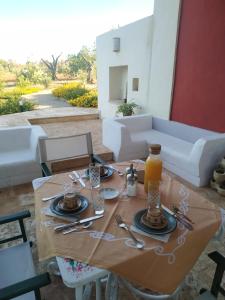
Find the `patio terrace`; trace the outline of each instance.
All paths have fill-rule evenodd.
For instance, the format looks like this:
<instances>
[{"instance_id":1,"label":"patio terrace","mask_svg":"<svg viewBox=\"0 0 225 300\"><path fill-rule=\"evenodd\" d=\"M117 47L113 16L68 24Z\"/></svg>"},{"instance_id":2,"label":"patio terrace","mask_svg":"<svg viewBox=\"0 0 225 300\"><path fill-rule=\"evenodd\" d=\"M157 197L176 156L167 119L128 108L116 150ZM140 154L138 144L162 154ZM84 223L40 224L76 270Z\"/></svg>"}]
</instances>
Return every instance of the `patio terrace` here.
<instances>
[{"instance_id":1,"label":"patio terrace","mask_svg":"<svg viewBox=\"0 0 225 300\"><path fill-rule=\"evenodd\" d=\"M34 240L34 245L32 250L34 255L36 268L40 271L46 271L48 261L42 262L38 262L37 250L35 240L36 240L34 214L34 193L31 183L30 183L8 188L0 189L0 201L1 213L2 215L12 213L20 210L29 209L32 214L32 218L26 222L26 224L28 235L33 242ZM207 253L216 250L223 250L225 245L225 239L221 242L210 241L210 242L204 252L199 258L189 277L189 280L185 286L181 294L180 299L185 300L192 300L197 294L200 288L203 287L210 288L215 266L207 257ZM90 120L44 124L40 124L49 136L59 136L75 134L89 131L91 129L93 140L94 149L96 153L103 154L110 160L112 159L112 153L101 144L101 134L102 128L101 120L97 119ZM46 300L51 299L73 299L74 295L73 289L66 288L59 277L52 275L52 284L43 289L43 295ZM220 207L225 208L224 198L220 196L214 191L208 187L200 188L196 188L178 178L177 179L190 188L214 203ZM120 291L119 300L130 300L135 299L128 291L123 288ZM9 228L3 226L0 232L0 236L6 236ZM15 233L18 229L13 225L12 229Z\"/></svg>"}]
</instances>

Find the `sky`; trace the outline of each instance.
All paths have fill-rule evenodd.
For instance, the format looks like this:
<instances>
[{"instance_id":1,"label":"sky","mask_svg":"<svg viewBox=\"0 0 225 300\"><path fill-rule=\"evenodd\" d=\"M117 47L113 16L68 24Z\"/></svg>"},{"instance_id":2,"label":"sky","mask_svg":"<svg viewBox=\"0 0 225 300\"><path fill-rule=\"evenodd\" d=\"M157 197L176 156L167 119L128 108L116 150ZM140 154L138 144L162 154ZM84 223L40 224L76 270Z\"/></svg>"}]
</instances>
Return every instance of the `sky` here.
<instances>
[{"instance_id":1,"label":"sky","mask_svg":"<svg viewBox=\"0 0 225 300\"><path fill-rule=\"evenodd\" d=\"M154 0L69 0L0 0L0 59L10 59L22 63L28 60L33 61L38 61L42 58L46 59L50 59L51 55L58 55L62 52L62 57L72 54L78 53L83 45L90 47L94 46L96 36L108 31L130 23L150 15L153 13Z\"/></svg>"}]
</instances>

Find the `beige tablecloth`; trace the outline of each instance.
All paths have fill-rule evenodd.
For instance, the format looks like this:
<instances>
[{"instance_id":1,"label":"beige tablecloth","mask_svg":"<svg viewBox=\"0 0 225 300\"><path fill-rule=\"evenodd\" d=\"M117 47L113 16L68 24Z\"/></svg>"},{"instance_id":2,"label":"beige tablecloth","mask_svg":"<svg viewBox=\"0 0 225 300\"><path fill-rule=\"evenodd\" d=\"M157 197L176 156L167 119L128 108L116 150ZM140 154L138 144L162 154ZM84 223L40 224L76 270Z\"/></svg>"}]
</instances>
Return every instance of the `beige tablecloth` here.
<instances>
[{"instance_id":1,"label":"beige tablecloth","mask_svg":"<svg viewBox=\"0 0 225 300\"><path fill-rule=\"evenodd\" d=\"M128 224L132 225L134 214L146 206L146 196L144 192L143 185L139 184L138 189L138 196L133 198L120 198L116 200L111 200L105 201L105 209L104 218L95 221L93 227L87 230L66 235L54 232L53 227L46 226L47 222L53 218L48 217L44 213L44 209L50 203L41 201L42 197L50 196L63 190L62 184L70 181L68 174L64 173L53 176L45 183L35 190L36 218L36 225L39 259L42 260L55 256L61 256L68 257L85 262L100 268L107 269L120 275L133 282L141 285L146 288L164 293L169 293L173 292L193 266L196 261L210 240L218 229L221 222L221 218L219 209L211 203L186 187L164 172L161 189L161 195L162 203L168 207L172 204L176 204L195 222L193 231L189 231L179 223L176 230L172 233L168 242L164 243L142 235L136 234L138 238L144 241L145 245L144 250L139 250L133 247L132 243L127 233L118 227L114 219L114 214L119 213ZM104 187L108 186L117 188L121 190L124 184L124 178L115 173L110 180L103 183ZM93 208L91 203L89 190L83 190L82 194L86 196L90 202L89 208L80 216L83 218L93 215ZM55 221L60 222L58 218L54 218ZM124 170L124 165L119 167Z\"/></svg>"}]
</instances>

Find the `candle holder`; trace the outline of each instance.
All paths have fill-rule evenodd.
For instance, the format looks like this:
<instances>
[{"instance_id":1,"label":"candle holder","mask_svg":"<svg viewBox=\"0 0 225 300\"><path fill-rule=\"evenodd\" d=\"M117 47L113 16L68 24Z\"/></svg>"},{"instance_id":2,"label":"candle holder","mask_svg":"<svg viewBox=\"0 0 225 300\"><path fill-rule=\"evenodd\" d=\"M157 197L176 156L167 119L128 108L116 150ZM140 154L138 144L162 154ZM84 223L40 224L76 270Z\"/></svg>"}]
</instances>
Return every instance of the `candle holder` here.
<instances>
[{"instance_id":1,"label":"candle holder","mask_svg":"<svg viewBox=\"0 0 225 300\"><path fill-rule=\"evenodd\" d=\"M151 182L151 180L148 184L148 198L147 202L148 206L147 212L142 216L142 223L147 226L154 229L162 229L166 227L168 223L166 218L164 217L163 212L161 207L160 194L159 188L160 182L161 181L155 181Z\"/></svg>"}]
</instances>

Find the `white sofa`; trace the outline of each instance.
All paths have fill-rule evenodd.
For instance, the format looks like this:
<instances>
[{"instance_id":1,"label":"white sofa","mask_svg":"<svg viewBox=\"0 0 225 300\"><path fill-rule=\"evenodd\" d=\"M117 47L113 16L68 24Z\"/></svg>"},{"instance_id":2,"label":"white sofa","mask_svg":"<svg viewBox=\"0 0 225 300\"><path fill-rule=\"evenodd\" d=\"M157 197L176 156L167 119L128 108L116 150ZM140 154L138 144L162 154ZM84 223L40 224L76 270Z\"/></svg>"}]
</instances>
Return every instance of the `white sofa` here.
<instances>
[{"instance_id":1,"label":"white sofa","mask_svg":"<svg viewBox=\"0 0 225 300\"><path fill-rule=\"evenodd\" d=\"M38 141L40 137L46 137L46 134L43 129L39 126L19 126L17 127L10 127L0 128L0 188L4 187L16 185L28 182L31 182L34 178L41 177L41 170L39 161L38 146Z\"/></svg>"},{"instance_id":2,"label":"white sofa","mask_svg":"<svg viewBox=\"0 0 225 300\"><path fill-rule=\"evenodd\" d=\"M215 166L225 154L225 134L218 133L172 121L157 118L150 115L136 115L136 116L108 119L103 119L103 144L113 151L115 161L121 161L147 157L149 144L158 143L162 145L161 155L164 167L197 186L202 186L207 185L212 174L213 169Z\"/></svg>"}]
</instances>

